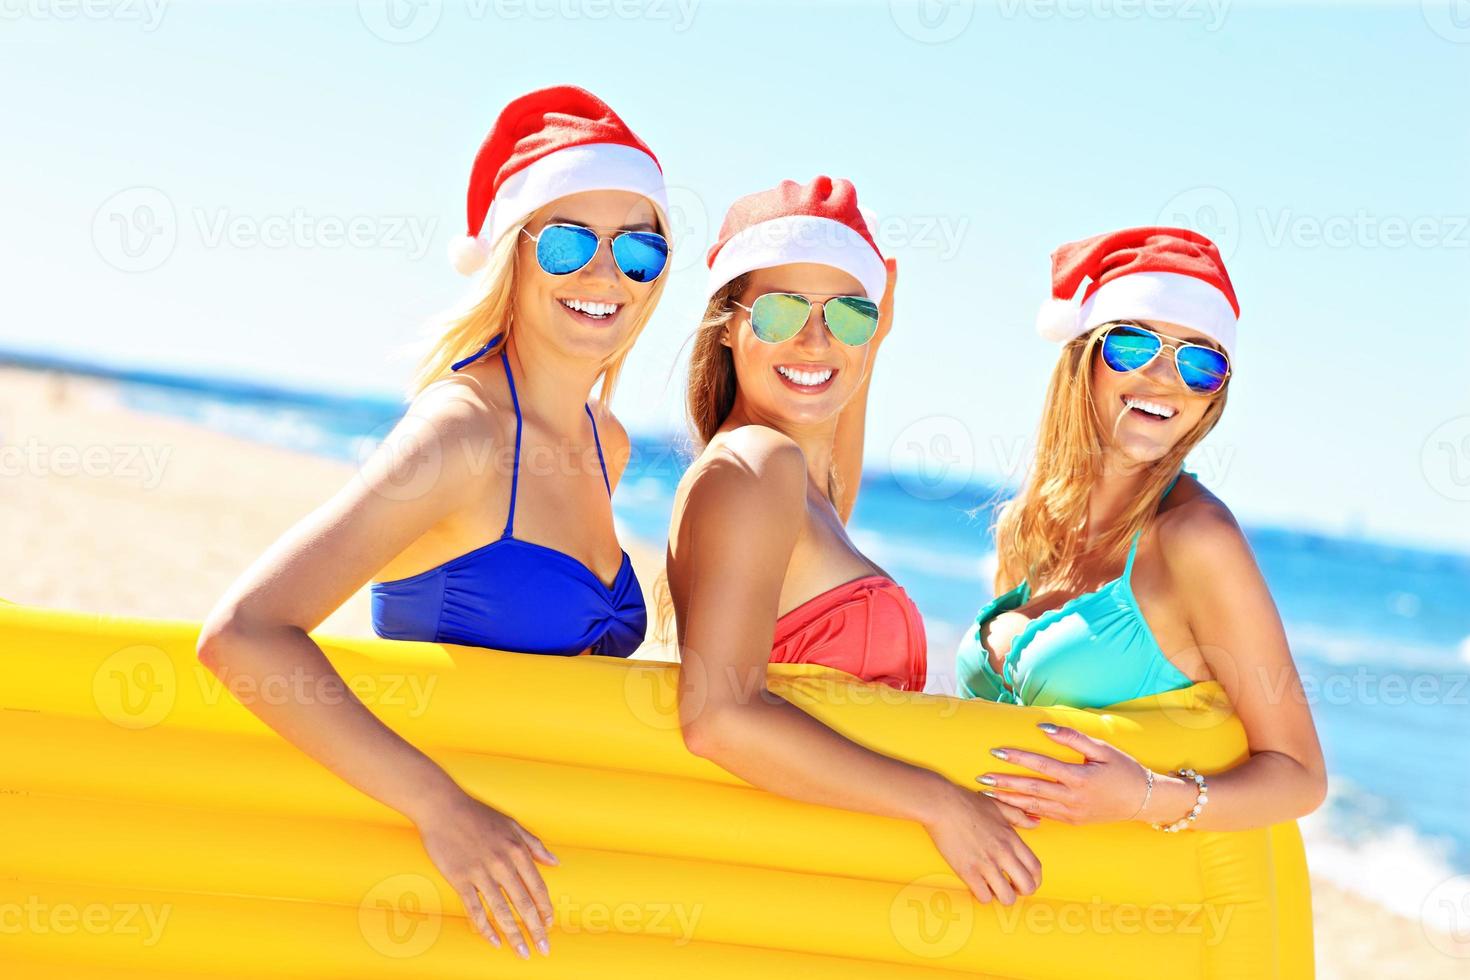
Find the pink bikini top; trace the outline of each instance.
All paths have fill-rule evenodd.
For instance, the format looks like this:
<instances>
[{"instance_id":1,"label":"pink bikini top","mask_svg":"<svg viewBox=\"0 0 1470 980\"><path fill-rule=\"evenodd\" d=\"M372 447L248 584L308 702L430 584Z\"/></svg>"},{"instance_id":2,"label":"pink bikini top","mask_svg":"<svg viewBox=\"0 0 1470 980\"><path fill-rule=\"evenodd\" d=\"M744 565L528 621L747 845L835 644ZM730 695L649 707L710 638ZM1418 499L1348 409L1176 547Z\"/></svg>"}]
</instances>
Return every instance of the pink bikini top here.
<instances>
[{"instance_id":1,"label":"pink bikini top","mask_svg":"<svg viewBox=\"0 0 1470 980\"><path fill-rule=\"evenodd\" d=\"M889 578L877 574L860 577L819 594L777 619L770 663L811 663L836 668L867 681L876 681L902 690L923 691L927 674L927 640L919 610L903 589Z\"/></svg>"}]
</instances>

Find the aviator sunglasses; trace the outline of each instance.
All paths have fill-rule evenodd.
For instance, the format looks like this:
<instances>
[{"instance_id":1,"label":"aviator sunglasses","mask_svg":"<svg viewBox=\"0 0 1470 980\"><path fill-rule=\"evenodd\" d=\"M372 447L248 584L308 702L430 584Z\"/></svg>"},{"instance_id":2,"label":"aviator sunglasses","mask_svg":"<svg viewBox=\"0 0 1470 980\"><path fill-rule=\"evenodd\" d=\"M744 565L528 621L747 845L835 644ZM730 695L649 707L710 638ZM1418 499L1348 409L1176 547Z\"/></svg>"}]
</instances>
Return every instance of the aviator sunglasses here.
<instances>
[{"instance_id":1,"label":"aviator sunglasses","mask_svg":"<svg viewBox=\"0 0 1470 980\"><path fill-rule=\"evenodd\" d=\"M1214 394L1223 387L1231 371L1228 357L1219 350L1199 344L1186 342L1170 343L1157 332L1133 323L1119 322L1111 327L1102 337L1101 354L1104 364L1117 373L1130 373L1144 368L1157 356L1166 350L1172 352L1174 364L1181 381L1194 393L1203 395Z\"/></svg>"},{"instance_id":2,"label":"aviator sunglasses","mask_svg":"<svg viewBox=\"0 0 1470 980\"><path fill-rule=\"evenodd\" d=\"M749 307L732 300L736 306L749 312L752 329L758 339L771 344L782 343L796 336L807 322L813 303L803 295L774 292L761 295ZM825 324L835 338L846 346L859 347L872 340L878 326L878 306L867 298L855 296L834 296L815 305L821 306Z\"/></svg>"},{"instance_id":3,"label":"aviator sunglasses","mask_svg":"<svg viewBox=\"0 0 1470 980\"><path fill-rule=\"evenodd\" d=\"M568 275L585 267L595 256L602 241L610 239L613 258L621 273L633 282L648 283L657 279L666 266L669 252L668 242L664 236L654 232L626 231L610 236L602 236L588 226L566 223L547 224L537 235L522 228L523 233L536 242L536 257L541 269L552 276Z\"/></svg>"}]
</instances>

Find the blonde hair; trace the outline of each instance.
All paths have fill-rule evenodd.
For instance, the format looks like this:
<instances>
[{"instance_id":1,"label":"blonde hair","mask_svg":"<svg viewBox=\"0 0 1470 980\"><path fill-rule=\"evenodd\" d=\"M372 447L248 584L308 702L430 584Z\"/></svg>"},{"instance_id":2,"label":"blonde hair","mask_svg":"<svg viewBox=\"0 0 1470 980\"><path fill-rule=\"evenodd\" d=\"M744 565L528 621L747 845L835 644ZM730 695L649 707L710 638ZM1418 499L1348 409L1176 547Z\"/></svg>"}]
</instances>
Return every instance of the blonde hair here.
<instances>
[{"instance_id":1,"label":"blonde hair","mask_svg":"<svg viewBox=\"0 0 1470 980\"><path fill-rule=\"evenodd\" d=\"M450 375L453 364L483 348L488 342L503 335L508 343L514 328L513 310L518 276L518 243L526 223L522 222L506 233L493 247L486 264L476 277L476 288L458 305L430 320L420 331L429 346L418 362L407 389L407 396L410 401L430 385ZM667 269L654 283L638 312L626 339L600 366L599 409L606 413L627 354L645 327L660 299L668 276ZM656 218L660 233L664 233L661 216Z\"/></svg>"},{"instance_id":2,"label":"blonde hair","mask_svg":"<svg viewBox=\"0 0 1470 980\"><path fill-rule=\"evenodd\" d=\"M1086 547L1084 533L1090 495L1099 477L1106 444L1105 421L1097 416L1093 398L1092 365L1108 323L1066 344L1053 371L1046 394L1034 458L1020 492L1000 510L994 527L998 562L995 586L998 593L1013 588L1023 580L1079 584L1080 572L1089 559L1109 567L1122 561L1135 533L1143 529L1154 516L1165 489L1191 450L1214 428L1224 410L1228 385L1213 396L1201 419L1160 459L1152 463L1142 490L1119 519L1101 533L1094 545Z\"/></svg>"}]
</instances>

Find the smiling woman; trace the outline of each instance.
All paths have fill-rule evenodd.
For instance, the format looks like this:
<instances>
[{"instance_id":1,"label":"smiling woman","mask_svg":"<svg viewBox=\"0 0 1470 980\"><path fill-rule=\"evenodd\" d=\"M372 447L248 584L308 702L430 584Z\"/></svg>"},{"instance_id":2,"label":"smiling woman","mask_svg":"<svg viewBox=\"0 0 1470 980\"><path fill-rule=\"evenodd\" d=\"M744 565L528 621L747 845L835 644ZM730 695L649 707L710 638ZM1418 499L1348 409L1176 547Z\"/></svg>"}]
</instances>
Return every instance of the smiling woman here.
<instances>
[{"instance_id":1,"label":"smiling woman","mask_svg":"<svg viewBox=\"0 0 1470 980\"><path fill-rule=\"evenodd\" d=\"M862 415L877 348L891 327L896 263L880 257L849 182L820 176L804 186L790 181L735 202L709 255L708 305L694 341L687 392L690 420L702 449L675 492L666 561L667 609L675 621L681 664L679 683L680 729L689 750L760 787L792 798L918 822L974 896L1010 904L1037 889L1040 863L1012 826L1032 824L1020 811L954 785L929 768L903 761L853 741L771 690L766 669L772 663L825 666L902 691L922 691L927 675L926 637L918 609L902 588L854 546L845 529L861 464Z\"/></svg>"},{"instance_id":2,"label":"smiling woman","mask_svg":"<svg viewBox=\"0 0 1470 980\"><path fill-rule=\"evenodd\" d=\"M1142 821L1162 830L1255 828L1304 815L1321 804L1327 783L1321 749L1277 611L1242 534L1226 506L1180 468L1187 454L1215 426L1224 409L1239 308L1219 251L1206 237L1186 229L1147 227L1121 230L1064 246L1053 255L1054 295L1038 323L1044 337L1065 343L1046 396L1035 461L1019 495L1005 506L997 522L997 596L981 610L956 652L961 694L1011 704L1097 708L1216 681L1224 688L1245 726L1252 755L1225 773L1156 773L1104 742L1056 725L1043 730L1079 763L995 745L994 757L1045 778L988 772L978 778L991 794L1036 816L1074 823ZM1070 298L1090 279L1079 305Z\"/></svg>"},{"instance_id":3,"label":"smiling woman","mask_svg":"<svg viewBox=\"0 0 1470 980\"><path fill-rule=\"evenodd\" d=\"M373 627L381 637L570 657L586 652L626 658L639 647L647 625L641 588L615 532L610 499L630 452L626 433L606 408L622 363L661 295L668 254L665 182L656 158L608 105L586 90L562 85L521 96L504 108L476 155L467 191L467 235L453 244L452 257L461 273L479 273L469 306L436 325L411 389L412 403L387 439L341 491L289 531L231 587L202 626L197 656L221 677L306 677L336 690L344 684L308 633L371 579ZM346 781L407 816L419 830L425 849L485 939L529 956L528 939L544 954L553 911L537 864L556 863L543 843L511 817L483 802L352 696L322 704L251 704L263 720ZM602 394L595 411L589 395L600 381Z\"/></svg>"}]
</instances>

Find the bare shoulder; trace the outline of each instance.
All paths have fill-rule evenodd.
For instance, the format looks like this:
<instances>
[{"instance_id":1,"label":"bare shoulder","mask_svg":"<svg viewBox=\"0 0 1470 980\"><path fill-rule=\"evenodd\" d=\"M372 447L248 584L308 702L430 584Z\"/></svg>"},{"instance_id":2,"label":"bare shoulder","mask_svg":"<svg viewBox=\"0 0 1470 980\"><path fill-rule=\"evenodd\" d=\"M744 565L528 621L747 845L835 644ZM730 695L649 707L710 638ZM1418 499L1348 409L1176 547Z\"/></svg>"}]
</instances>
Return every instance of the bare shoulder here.
<instances>
[{"instance_id":1,"label":"bare shoulder","mask_svg":"<svg viewBox=\"0 0 1470 980\"><path fill-rule=\"evenodd\" d=\"M1156 518L1157 542L1165 563L1172 572L1193 577L1215 574L1245 565L1254 567L1254 559L1244 534L1233 514L1225 503L1191 476L1184 476Z\"/></svg>"},{"instance_id":2,"label":"bare shoulder","mask_svg":"<svg viewBox=\"0 0 1470 980\"><path fill-rule=\"evenodd\" d=\"M686 477L691 504L696 497L722 504L743 501L743 506L772 504L799 503L805 496L806 465L803 451L789 436L764 425L745 425L716 435L691 466Z\"/></svg>"},{"instance_id":3,"label":"bare shoulder","mask_svg":"<svg viewBox=\"0 0 1470 980\"><path fill-rule=\"evenodd\" d=\"M610 483L615 487L618 483L631 457L631 441L626 429L610 408L604 408L597 398L587 401L587 407L595 422L597 436L608 469Z\"/></svg>"},{"instance_id":4,"label":"bare shoulder","mask_svg":"<svg viewBox=\"0 0 1470 980\"><path fill-rule=\"evenodd\" d=\"M586 404L596 422L599 436L605 450L618 446L626 448L630 441L626 429L610 408L604 408L599 399L591 399Z\"/></svg>"},{"instance_id":5,"label":"bare shoulder","mask_svg":"<svg viewBox=\"0 0 1470 980\"><path fill-rule=\"evenodd\" d=\"M484 474L484 460L494 458L493 452L502 439L507 408L480 380L456 375L432 383L416 395L362 470L368 479L381 478L401 488L408 479L431 495L453 500L477 491L484 486L473 478Z\"/></svg>"}]
</instances>

